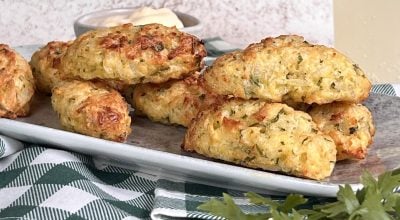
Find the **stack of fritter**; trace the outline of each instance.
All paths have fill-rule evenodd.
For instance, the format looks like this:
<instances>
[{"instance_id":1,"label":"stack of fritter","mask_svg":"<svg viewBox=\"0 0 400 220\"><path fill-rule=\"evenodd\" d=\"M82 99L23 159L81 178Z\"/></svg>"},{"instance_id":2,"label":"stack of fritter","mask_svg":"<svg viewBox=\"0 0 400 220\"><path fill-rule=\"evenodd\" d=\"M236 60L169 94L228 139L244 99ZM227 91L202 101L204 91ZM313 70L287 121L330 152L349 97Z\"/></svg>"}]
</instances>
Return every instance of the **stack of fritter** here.
<instances>
[{"instance_id":1,"label":"stack of fritter","mask_svg":"<svg viewBox=\"0 0 400 220\"><path fill-rule=\"evenodd\" d=\"M52 104L60 119L62 125L68 130L91 136L117 141L125 141L131 131L128 106L120 92L126 93L137 114L147 115L151 120L167 124L174 124L188 127L183 146L184 150L193 151L206 156L254 168L276 171L313 179L323 179L330 175L337 160L365 158L375 131L370 111L359 103L368 97L371 84L359 67L335 49L308 43L300 36L282 36L275 38L267 38L259 43L252 44L242 51L237 51L221 56L201 75L202 59L206 54L205 48L196 37L158 24L135 26L127 25L91 31L70 42L51 42L33 54L30 64L33 71L33 76L27 62L22 57L5 45L0 45L0 117L14 118L27 115L36 84L37 91L52 95Z\"/></svg>"},{"instance_id":2,"label":"stack of fritter","mask_svg":"<svg viewBox=\"0 0 400 220\"><path fill-rule=\"evenodd\" d=\"M130 126L131 122L127 103L119 92L123 92L130 86L140 83L162 83L172 79L180 79L194 74L202 68L202 60L206 53L204 46L196 37L180 32L175 28L171 28L156 24L137 26L128 24L120 26L91 31L82 35L75 40L67 43L63 42L51 42L33 54L30 62L39 92L52 93L52 104L60 119L62 126L68 130L91 136L117 141L125 141L131 130Z\"/></svg>"},{"instance_id":3,"label":"stack of fritter","mask_svg":"<svg viewBox=\"0 0 400 220\"><path fill-rule=\"evenodd\" d=\"M136 87L132 97L135 107L152 120L170 124L178 124L189 127L183 145L184 150L193 151L208 157L219 159L250 167L284 172L298 176L316 179L323 179L331 174L336 160L364 158L374 135L374 128L370 111L359 103L368 97L371 85L362 70L350 60L335 49L308 43L300 36L281 36L276 38L267 38L259 43L253 44L242 51L237 51L221 56L205 72L200 78L170 82L160 85L143 84Z\"/></svg>"}]
</instances>

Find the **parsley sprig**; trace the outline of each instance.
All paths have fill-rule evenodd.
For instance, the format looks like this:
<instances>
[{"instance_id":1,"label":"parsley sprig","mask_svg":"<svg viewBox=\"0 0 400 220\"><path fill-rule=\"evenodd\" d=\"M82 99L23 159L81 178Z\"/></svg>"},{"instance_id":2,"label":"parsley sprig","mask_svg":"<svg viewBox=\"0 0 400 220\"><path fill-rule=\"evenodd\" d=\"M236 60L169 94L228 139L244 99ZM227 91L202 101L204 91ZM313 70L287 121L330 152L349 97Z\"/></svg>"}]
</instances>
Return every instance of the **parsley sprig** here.
<instances>
[{"instance_id":1,"label":"parsley sprig","mask_svg":"<svg viewBox=\"0 0 400 220\"><path fill-rule=\"evenodd\" d=\"M400 219L400 195L397 191L400 186L400 170L397 170L389 172L383 173L376 180L369 172L364 172L361 177L361 183L364 187L354 192L349 184L340 187L337 196L336 201L318 205L314 205L311 209L300 208L307 205L310 201L302 195L296 194L289 194L284 201L276 201L251 192L245 194L250 203L268 207L268 211L264 213L248 214L243 212L235 203L233 199L230 195L224 193L222 200L214 198L200 205L198 209L214 215L225 217L226 219L261 220L273 219L276 220L340 220L344 219L355 220L385 220Z\"/></svg>"}]
</instances>

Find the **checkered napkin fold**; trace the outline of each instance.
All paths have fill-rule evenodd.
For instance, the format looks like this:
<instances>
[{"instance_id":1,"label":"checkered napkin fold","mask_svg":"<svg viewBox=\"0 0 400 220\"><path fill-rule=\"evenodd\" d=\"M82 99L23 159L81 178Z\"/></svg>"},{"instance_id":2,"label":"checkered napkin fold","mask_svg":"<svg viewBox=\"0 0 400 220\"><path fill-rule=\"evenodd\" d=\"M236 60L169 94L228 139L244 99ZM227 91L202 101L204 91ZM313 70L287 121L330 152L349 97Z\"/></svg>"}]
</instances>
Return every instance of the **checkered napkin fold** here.
<instances>
[{"instance_id":1,"label":"checkered napkin fold","mask_svg":"<svg viewBox=\"0 0 400 220\"><path fill-rule=\"evenodd\" d=\"M53 149L29 143L24 143L5 136L0 135L0 219L119 219L173 219L182 218L205 219L222 219L224 218L197 211L197 206L213 197L220 197L223 192L228 193L233 196L236 203L246 212L259 212L266 211L265 208L249 204L242 192L211 186L162 178L156 173L149 173L135 170L127 165L104 159L96 158L72 152ZM211 55L217 56L229 50L229 45L217 38L206 41L207 49ZM400 95L400 86L385 84L374 86L372 91L389 95ZM317 203L325 199L309 198ZM282 197L273 197L278 201Z\"/></svg>"}]
</instances>

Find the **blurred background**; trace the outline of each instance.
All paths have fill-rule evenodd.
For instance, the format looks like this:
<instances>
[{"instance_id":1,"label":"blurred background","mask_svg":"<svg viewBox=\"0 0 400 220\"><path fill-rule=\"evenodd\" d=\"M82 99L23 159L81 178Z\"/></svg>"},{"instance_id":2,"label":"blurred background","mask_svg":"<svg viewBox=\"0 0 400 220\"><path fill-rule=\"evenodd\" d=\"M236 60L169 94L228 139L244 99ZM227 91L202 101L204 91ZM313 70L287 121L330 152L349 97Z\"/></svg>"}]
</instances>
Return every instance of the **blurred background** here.
<instances>
[{"instance_id":1,"label":"blurred background","mask_svg":"<svg viewBox=\"0 0 400 220\"><path fill-rule=\"evenodd\" d=\"M400 26L396 24L400 19L400 1L396 0L379 1L375 0L299 0L295 1L285 0L270 0L266 1L258 0L239 1L229 0L218 1L210 0L151 0L124 1L120 0L72 0L68 1L60 0L0 0L0 42L14 46L32 44L44 44L53 40L69 40L74 38L73 23L75 19L81 15L98 10L113 8L144 6L151 6L156 8L165 7L192 15L200 19L204 25L199 37L206 38L218 36L231 43L243 47L268 36L276 36L282 34L295 34L302 35L310 42L334 46L350 57L366 71L373 82L377 83L387 82L400 83L400 44L397 40L400 36Z\"/></svg>"}]
</instances>

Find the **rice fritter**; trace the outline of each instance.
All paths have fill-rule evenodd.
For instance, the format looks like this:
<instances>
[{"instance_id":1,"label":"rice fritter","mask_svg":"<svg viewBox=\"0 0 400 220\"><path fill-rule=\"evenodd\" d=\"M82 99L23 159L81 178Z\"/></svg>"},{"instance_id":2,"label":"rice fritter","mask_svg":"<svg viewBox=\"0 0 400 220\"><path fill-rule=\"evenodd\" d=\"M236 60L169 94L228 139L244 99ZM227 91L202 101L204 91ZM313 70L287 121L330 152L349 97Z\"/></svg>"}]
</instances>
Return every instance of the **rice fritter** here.
<instances>
[{"instance_id":1,"label":"rice fritter","mask_svg":"<svg viewBox=\"0 0 400 220\"><path fill-rule=\"evenodd\" d=\"M336 147L332 139L327 135L322 134L307 113L295 110L285 104L275 103L268 103L257 100L231 100L221 105L215 106L199 113L193 122L189 127L184 140L183 149L187 151L194 151L204 156L219 159L248 167L274 171L280 171L297 176L320 180L331 175L336 159Z\"/></svg>"},{"instance_id":2,"label":"rice fritter","mask_svg":"<svg viewBox=\"0 0 400 220\"><path fill-rule=\"evenodd\" d=\"M371 87L371 83L360 68L345 56L333 48L311 44L305 41L303 37L293 35L289 36L280 36L276 38L267 38L258 43L252 44L242 51L236 51L219 57L204 73L205 84L210 91L222 95L229 95L246 99L256 98L274 102L284 102L288 100L292 102L325 104L336 101L359 102L367 98Z\"/></svg>"},{"instance_id":3,"label":"rice fritter","mask_svg":"<svg viewBox=\"0 0 400 220\"><path fill-rule=\"evenodd\" d=\"M166 27L159 24L152 24L140 26L134 26L131 24L125 24L120 26L90 31L77 38L68 49L61 61L61 71L66 74L86 80L98 79L107 80L115 80L120 81L126 84L134 84L151 82L154 83L160 83L165 82L170 79L179 79L192 74L196 71L200 70L203 64L202 58L206 56L205 48L200 40L193 36L179 31L174 27Z\"/></svg>"},{"instance_id":4,"label":"rice fritter","mask_svg":"<svg viewBox=\"0 0 400 220\"><path fill-rule=\"evenodd\" d=\"M0 117L11 118L15 118L19 116L24 116L28 115L30 108L30 104L35 91L35 86L34 81L30 67L27 61L15 51L5 44L0 44Z\"/></svg>"},{"instance_id":5,"label":"rice fritter","mask_svg":"<svg viewBox=\"0 0 400 220\"><path fill-rule=\"evenodd\" d=\"M61 61L61 58L65 53L69 46L73 42L52 41L34 53L32 56L30 63L38 91L43 93L50 94L53 87L62 81L65 77L61 76L59 69Z\"/></svg>"},{"instance_id":6,"label":"rice fritter","mask_svg":"<svg viewBox=\"0 0 400 220\"><path fill-rule=\"evenodd\" d=\"M311 109L310 114L313 120L321 131L331 137L334 141L337 147L337 160L352 159L364 159L366 156L368 147L372 143L372 139L375 133L375 128L374 126L371 112L364 106L360 104L346 103L332 103L319 106L315 106Z\"/></svg>"},{"instance_id":7,"label":"rice fritter","mask_svg":"<svg viewBox=\"0 0 400 220\"><path fill-rule=\"evenodd\" d=\"M206 92L199 81L199 73L195 74L182 80L174 80L161 84L140 84L134 87L132 98L132 103L135 109L140 114L146 115L149 118L154 121L166 124L178 124L186 127L191 123L192 119L196 117L197 113L211 104L216 101L217 97Z\"/></svg>"},{"instance_id":8,"label":"rice fritter","mask_svg":"<svg viewBox=\"0 0 400 220\"><path fill-rule=\"evenodd\" d=\"M53 108L58 114L62 126L67 130L95 137L122 142L126 140L131 131L130 125L131 123L131 118L129 115L128 105L123 98L117 91L106 86L100 83L77 81L71 81L62 83L55 87L51 99Z\"/></svg>"}]
</instances>

